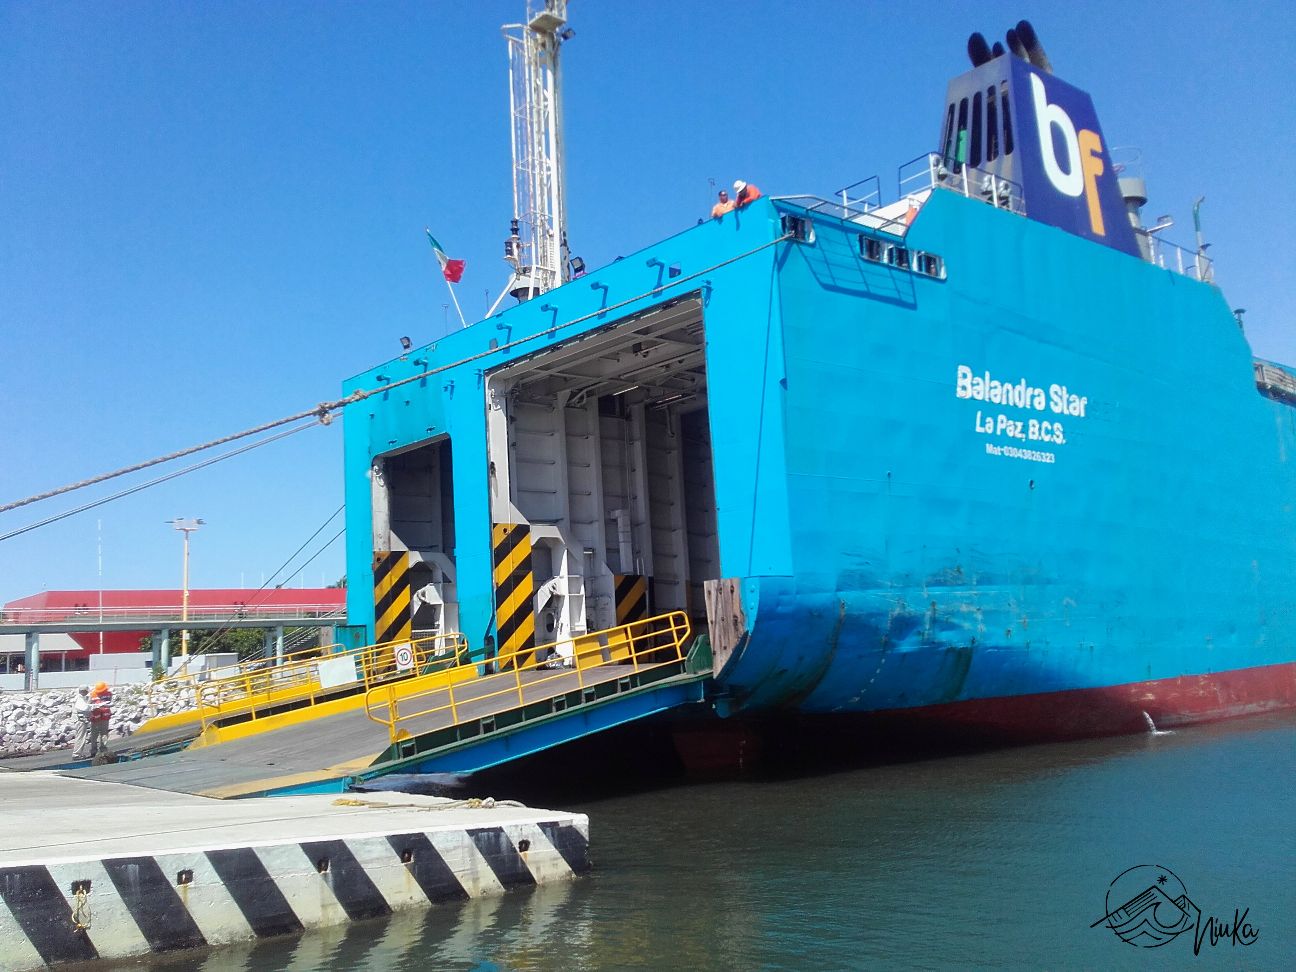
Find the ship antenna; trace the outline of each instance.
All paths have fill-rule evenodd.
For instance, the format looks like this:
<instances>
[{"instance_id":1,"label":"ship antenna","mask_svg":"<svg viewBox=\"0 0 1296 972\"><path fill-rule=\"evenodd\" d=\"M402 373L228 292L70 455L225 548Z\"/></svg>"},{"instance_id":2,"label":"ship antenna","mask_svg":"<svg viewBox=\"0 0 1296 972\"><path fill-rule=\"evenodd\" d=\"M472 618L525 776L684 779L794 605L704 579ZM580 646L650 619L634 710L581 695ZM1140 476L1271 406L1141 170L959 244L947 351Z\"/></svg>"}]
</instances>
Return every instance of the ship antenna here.
<instances>
[{"instance_id":1,"label":"ship antenna","mask_svg":"<svg viewBox=\"0 0 1296 972\"><path fill-rule=\"evenodd\" d=\"M1202 228L1200 210L1205 200L1205 196L1198 196L1194 202L1192 210L1196 241L1196 266L1197 278L1206 282L1213 282L1213 263L1205 254L1211 244L1206 241Z\"/></svg>"},{"instance_id":2,"label":"ship antenna","mask_svg":"<svg viewBox=\"0 0 1296 972\"><path fill-rule=\"evenodd\" d=\"M505 246L505 259L513 269L509 283L489 313L493 313L506 293L522 301L556 288L571 278L570 257L567 243L562 131L560 46L575 35L567 25L567 0L529 0L526 23L503 25L509 56L509 84L513 187L513 216Z\"/></svg>"}]
</instances>

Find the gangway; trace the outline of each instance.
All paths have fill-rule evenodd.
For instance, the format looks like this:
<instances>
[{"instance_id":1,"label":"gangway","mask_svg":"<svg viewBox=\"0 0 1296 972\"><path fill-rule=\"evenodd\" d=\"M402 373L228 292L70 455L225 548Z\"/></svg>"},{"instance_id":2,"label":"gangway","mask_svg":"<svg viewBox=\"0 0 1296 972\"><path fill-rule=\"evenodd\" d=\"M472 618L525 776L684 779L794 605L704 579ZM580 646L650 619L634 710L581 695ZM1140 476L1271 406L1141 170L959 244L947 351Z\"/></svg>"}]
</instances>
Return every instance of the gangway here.
<instances>
[{"instance_id":1,"label":"gangway","mask_svg":"<svg viewBox=\"0 0 1296 972\"><path fill-rule=\"evenodd\" d=\"M311 792L344 792L354 785L392 773L470 772L494 766L637 719L703 700L712 668L706 638L692 640L687 615L677 612L622 625L520 655L446 665L436 670L371 685L340 700L320 696L291 710L292 717L254 735L235 735L178 752L66 772L70 775L106 779L221 798ZM212 727L218 736L227 730L219 720Z\"/></svg>"}]
</instances>

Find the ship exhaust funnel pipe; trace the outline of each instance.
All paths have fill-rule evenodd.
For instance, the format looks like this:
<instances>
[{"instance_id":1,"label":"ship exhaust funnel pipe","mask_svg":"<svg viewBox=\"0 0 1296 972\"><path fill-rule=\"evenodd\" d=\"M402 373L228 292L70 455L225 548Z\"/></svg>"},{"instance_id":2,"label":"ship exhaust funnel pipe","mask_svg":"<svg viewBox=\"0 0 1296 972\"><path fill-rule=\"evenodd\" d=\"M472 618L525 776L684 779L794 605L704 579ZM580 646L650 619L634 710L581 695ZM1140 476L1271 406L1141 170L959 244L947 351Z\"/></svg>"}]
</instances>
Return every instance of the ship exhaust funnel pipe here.
<instances>
[{"instance_id":1,"label":"ship exhaust funnel pipe","mask_svg":"<svg viewBox=\"0 0 1296 972\"><path fill-rule=\"evenodd\" d=\"M1025 46L1018 35L1016 29L1010 28L1007 32L1005 38L1008 50L1016 57L1029 61L1030 59Z\"/></svg>"},{"instance_id":2,"label":"ship exhaust funnel pipe","mask_svg":"<svg viewBox=\"0 0 1296 972\"><path fill-rule=\"evenodd\" d=\"M980 32L974 32L969 37L967 43L967 52L973 68L979 67L991 60L991 51L985 38Z\"/></svg>"},{"instance_id":3,"label":"ship exhaust funnel pipe","mask_svg":"<svg viewBox=\"0 0 1296 972\"><path fill-rule=\"evenodd\" d=\"M1030 63L1046 73L1052 74L1053 70L1051 64L1033 27L1027 20L1021 20L1016 27L1016 35L1025 48L1026 56Z\"/></svg>"}]
</instances>

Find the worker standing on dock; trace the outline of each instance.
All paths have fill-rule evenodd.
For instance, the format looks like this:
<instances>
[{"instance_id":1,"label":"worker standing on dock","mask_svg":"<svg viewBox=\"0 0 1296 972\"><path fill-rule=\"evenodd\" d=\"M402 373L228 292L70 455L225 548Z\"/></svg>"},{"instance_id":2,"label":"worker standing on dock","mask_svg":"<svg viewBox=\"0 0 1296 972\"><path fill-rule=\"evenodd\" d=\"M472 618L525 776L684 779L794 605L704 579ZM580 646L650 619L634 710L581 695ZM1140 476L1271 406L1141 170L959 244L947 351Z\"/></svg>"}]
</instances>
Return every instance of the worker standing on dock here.
<instances>
[{"instance_id":1,"label":"worker standing on dock","mask_svg":"<svg viewBox=\"0 0 1296 972\"><path fill-rule=\"evenodd\" d=\"M76 721L75 742L73 753L74 758L79 759L90 758L89 748L91 740L91 720L90 686L83 685L78 688L73 704Z\"/></svg>"},{"instance_id":2,"label":"worker standing on dock","mask_svg":"<svg viewBox=\"0 0 1296 972\"><path fill-rule=\"evenodd\" d=\"M90 758L92 759L107 752L107 739L111 714L112 694L107 684L100 681L95 687L90 699L89 723L90 727Z\"/></svg>"},{"instance_id":3,"label":"worker standing on dock","mask_svg":"<svg viewBox=\"0 0 1296 972\"><path fill-rule=\"evenodd\" d=\"M737 194L735 204L737 208L741 208L761 197L761 192L757 187L742 180L737 180L734 184L734 189Z\"/></svg>"}]
</instances>

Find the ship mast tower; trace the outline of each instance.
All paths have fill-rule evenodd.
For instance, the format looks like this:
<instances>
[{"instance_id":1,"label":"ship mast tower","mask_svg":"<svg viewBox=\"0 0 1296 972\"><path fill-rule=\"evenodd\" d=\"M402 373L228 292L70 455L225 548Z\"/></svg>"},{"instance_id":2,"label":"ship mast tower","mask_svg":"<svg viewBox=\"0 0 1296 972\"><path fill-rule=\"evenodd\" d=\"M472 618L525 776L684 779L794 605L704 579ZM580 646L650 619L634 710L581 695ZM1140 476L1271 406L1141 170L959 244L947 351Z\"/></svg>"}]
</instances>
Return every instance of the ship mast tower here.
<instances>
[{"instance_id":1,"label":"ship mast tower","mask_svg":"<svg viewBox=\"0 0 1296 972\"><path fill-rule=\"evenodd\" d=\"M513 269L505 292L522 302L559 286L571 276L567 241L563 162L560 57L560 46L575 34L567 25L567 0L528 0L526 24L506 24L503 29L508 46L513 192L513 216L505 246L505 259Z\"/></svg>"}]
</instances>

